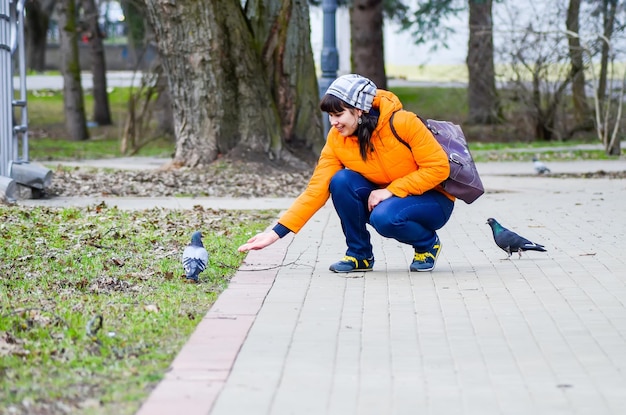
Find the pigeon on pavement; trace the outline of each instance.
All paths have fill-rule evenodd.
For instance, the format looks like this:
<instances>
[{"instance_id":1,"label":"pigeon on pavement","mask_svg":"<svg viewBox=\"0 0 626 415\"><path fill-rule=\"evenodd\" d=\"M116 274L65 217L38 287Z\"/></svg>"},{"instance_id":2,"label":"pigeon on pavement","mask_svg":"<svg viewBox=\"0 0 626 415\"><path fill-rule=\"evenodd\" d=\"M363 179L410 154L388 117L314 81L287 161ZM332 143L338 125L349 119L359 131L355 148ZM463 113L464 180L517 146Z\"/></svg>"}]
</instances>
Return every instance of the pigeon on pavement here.
<instances>
[{"instance_id":1,"label":"pigeon on pavement","mask_svg":"<svg viewBox=\"0 0 626 415\"><path fill-rule=\"evenodd\" d=\"M534 168L537 173L541 175L542 174L550 173L551 172L549 168L541 161L536 157L533 157L532 161L533 161Z\"/></svg>"},{"instance_id":2,"label":"pigeon on pavement","mask_svg":"<svg viewBox=\"0 0 626 415\"><path fill-rule=\"evenodd\" d=\"M547 251L544 246L533 242L504 227L493 218L488 218L486 223L490 225L492 230L495 243L508 254L508 258L510 258L513 252L517 252L520 259L522 255L522 251L526 251L531 250L545 252Z\"/></svg>"},{"instance_id":3,"label":"pigeon on pavement","mask_svg":"<svg viewBox=\"0 0 626 415\"><path fill-rule=\"evenodd\" d=\"M200 273L206 269L209 257L207 252L202 242L202 235L200 231L195 231L192 236L190 245L186 246L183 252L182 261L187 280L191 282L197 282Z\"/></svg>"}]
</instances>

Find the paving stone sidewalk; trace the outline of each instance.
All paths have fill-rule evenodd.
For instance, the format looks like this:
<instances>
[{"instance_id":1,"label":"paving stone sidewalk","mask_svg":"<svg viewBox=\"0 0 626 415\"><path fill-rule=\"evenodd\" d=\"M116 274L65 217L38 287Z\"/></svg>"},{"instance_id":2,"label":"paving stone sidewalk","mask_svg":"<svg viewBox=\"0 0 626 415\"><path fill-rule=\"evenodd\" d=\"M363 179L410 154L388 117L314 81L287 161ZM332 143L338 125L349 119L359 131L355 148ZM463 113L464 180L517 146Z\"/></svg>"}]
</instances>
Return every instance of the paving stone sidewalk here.
<instances>
[{"instance_id":1,"label":"paving stone sidewalk","mask_svg":"<svg viewBox=\"0 0 626 415\"><path fill-rule=\"evenodd\" d=\"M510 176L528 171L528 164L492 163L479 166L487 193L471 206L458 201L451 220L440 232L443 249L433 273L408 273L412 253L409 248L372 232L377 264L373 272L342 275L328 272L328 265L344 255L345 246L339 221L329 203L295 236L291 235L264 250L252 252L171 365L170 369L136 415L183 414L188 415L293 415L515 414L526 415L581 414L585 415L624 414L626 406L626 262L623 245L626 234L626 180L596 179L556 179L533 176ZM548 249L547 253L532 252L510 259L494 244L486 218L491 217ZM550 164L554 172L626 170L626 161ZM125 208L134 208L131 201L117 200ZM288 207L290 199L273 206Z\"/></svg>"},{"instance_id":2,"label":"paving stone sidewalk","mask_svg":"<svg viewBox=\"0 0 626 415\"><path fill-rule=\"evenodd\" d=\"M345 247L339 221L330 204L320 211L296 237L289 236L263 251L251 252L230 285L207 314L171 366L170 370L136 415L184 413L209 415L304 414L378 415L385 414L547 414L623 414L626 407L626 260L624 256L626 181L605 179L560 179L505 176L511 165L492 166L482 171L487 193L471 206L458 202L451 220L439 233L444 247L434 273L408 273L412 254L409 248L373 233L377 266L373 272L342 275L328 272L328 265L343 255ZM532 252L510 259L494 244L486 218L495 216L502 224L547 247L548 253ZM586 168L593 172L597 165L588 163Z\"/></svg>"}]
</instances>

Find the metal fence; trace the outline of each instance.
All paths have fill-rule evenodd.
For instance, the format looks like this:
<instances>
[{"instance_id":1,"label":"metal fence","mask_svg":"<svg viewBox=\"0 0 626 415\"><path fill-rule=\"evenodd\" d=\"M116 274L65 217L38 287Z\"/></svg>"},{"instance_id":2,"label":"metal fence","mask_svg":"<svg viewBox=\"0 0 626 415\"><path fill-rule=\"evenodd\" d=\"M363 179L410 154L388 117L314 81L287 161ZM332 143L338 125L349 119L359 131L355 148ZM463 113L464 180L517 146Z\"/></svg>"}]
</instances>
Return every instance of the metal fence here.
<instances>
[{"instance_id":1,"label":"metal fence","mask_svg":"<svg viewBox=\"0 0 626 415\"><path fill-rule=\"evenodd\" d=\"M0 192L5 200L14 200L17 184L41 190L49 184L51 179L51 172L47 169L29 164L28 145L28 123L24 27L25 7L25 0L0 0ZM19 86L15 87L15 80Z\"/></svg>"},{"instance_id":2,"label":"metal fence","mask_svg":"<svg viewBox=\"0 0 626 415\"><path fill-rule=\"evenodd\" d=\"M0 96L2 111L0 118L1 133L0 140L1 144L0 151L0 174L9 175L10 164L12 161L19 162L28 162L28 140L26 94L26 71L24 47L24 6L25 0L0 0L0 69L2 76L0 83ZM19 91L15 90L13 76L18 75ZM21 140L22 150L20 153L18 144ZM18 70L15 74L16 65Z\"/></svg>"}]
</instances>

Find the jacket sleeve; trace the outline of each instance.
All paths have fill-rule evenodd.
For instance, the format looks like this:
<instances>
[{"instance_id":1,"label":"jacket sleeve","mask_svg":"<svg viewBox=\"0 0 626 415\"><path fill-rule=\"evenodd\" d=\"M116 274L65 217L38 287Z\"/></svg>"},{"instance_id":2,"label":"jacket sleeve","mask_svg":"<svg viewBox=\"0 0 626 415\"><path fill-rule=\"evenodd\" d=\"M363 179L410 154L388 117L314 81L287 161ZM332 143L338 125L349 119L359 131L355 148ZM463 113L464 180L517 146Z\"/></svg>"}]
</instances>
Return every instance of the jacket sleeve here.
<instances>
[{"instance_id":1,"label":"jacket sleeve","mask_svg":"<svg viewBox=\"0 0 626 415\"><path fill-rule=\"evenodd\" d=\"M418 167L416 171L395 180L386 187L396 196L403 197L410 195L419 195L439 186L450 175L450 168L447 154L424 124L416 115L406 111L399 111L394 118L393 124L399 136L410 145L414 160Z\"/></svg>"},{"instance_id":2,"label":"jacket sleeve","mask_svg":"<svg viewBox=\"0 0 626 415\"><path fill-rule=\"evenodd\" d=\"M329 184L331 179L337 171L341 170L343 166L335 154L328 141L323 148L317 164L306 188L296 199L291 206L280 218L278 222L296 234L318 210L325 205L330 195Z\"/></svg>"}]
</instances>

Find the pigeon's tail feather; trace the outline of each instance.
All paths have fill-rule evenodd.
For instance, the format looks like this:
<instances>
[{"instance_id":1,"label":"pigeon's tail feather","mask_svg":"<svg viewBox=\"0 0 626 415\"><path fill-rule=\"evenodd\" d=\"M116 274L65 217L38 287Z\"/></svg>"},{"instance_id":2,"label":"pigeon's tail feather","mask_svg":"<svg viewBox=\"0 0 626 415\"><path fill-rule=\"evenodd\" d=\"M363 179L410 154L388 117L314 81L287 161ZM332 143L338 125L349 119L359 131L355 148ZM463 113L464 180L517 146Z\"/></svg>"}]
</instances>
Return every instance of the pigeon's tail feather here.
<instances>
[{"instance_id":1,"label":"pigeon's tail feather","mask_svg":"<svg viewBox=\"0 0 626 415\"><path fill-rule=\"evenodd\" d=\"M187 278L197 280L199 275L205 268L203 261L197 258L186 258L183 264L186 275Z\"/></svg>"},{"instance_id":2,"label":"pigeon's tail feather","mask_svg":"<svg viewBox=\"0 0 626 415\"><path fill-rule=\"evenodd\" d=\"M191 266L185 267L186 274L186 278L190 279L197 278L197 275L200 273L197 271L197 267L193 264L189 265Z\"/></svg>"},{"instance_id":3,"label":"pigeon's tail feather","mask_svg":"<svg viewBox=\"0 0 626 415\"><path fill-rule=\"evenodd\" d=\"M530 250L543 252L547 252L547 251L543 245L538 244L534 243L535 244L526 244L520 248L523 250Z\"/></svg>"}]
</instances>

